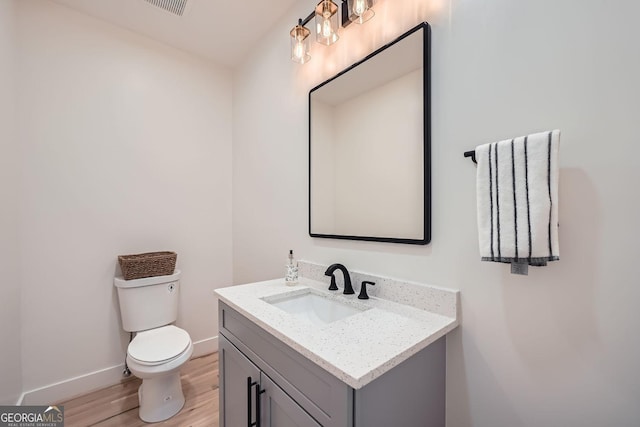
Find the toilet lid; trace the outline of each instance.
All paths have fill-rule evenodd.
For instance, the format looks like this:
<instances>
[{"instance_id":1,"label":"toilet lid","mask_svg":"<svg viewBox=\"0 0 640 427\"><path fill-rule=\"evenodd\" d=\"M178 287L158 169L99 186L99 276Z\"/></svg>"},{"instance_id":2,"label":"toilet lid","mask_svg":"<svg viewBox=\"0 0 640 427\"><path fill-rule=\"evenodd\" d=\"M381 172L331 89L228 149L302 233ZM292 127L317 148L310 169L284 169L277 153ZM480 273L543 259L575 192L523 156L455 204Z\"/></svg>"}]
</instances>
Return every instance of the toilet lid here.
<instances>
[{"instance_id":1,"label":"toilet lid","mask_svg":"<svg viewBox=\"0 0 640 427\"><path fill-rule=\"evenodd\" d=\"M171 325L138 333L129 345L128 352L131 357L139 361L147 363L159 363L174 358L182 353L189 345L191 341L189 334L184 330L172 325Z\"/></svg>"}]
</instances>

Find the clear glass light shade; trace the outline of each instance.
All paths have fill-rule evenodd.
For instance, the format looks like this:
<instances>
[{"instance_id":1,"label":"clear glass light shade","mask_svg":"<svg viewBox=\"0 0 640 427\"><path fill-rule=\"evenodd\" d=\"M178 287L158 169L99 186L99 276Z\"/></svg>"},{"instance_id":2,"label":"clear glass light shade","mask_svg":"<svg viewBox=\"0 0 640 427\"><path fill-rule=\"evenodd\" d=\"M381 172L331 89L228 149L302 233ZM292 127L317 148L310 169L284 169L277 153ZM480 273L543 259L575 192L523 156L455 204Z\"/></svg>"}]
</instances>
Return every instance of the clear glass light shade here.
<instances>
[{"instance_id":1,"label":"clear glass light shade","mask_svg":"<svg viewBox=\"0 0 640 427\"><path fill-rule=\"evenodd\" d=\"M376 0L348 0L347 5L349 13L349 19L353 22L361 24L371 19L375 14L372 8Z\"/></svg>"},{"instance_id":2,"label":"clear glass light shade","mask_svg":"<svg viewBox=\"0 0 640 427\"><path fill-rule=\"evenodd\" d=\"M315 11L316 33L316 41L326 45L330 45L336 42L340 38L337 34L339 26L338 13L338 6L331 0L322 0L317 6Z\"/></svg>"},{"instance_id":3,"label":"clear glass light shade","mask_svg":"<svg viewBox=\"0 0 640 427\"><path fill-rule=\"evenodd\" d=\"M302 64L308 62L311 58L309 51L309 40L310 30L299 24L291 30L290 34L291 36L291 59L295 62Z\"/></svg>"}]
</instances>

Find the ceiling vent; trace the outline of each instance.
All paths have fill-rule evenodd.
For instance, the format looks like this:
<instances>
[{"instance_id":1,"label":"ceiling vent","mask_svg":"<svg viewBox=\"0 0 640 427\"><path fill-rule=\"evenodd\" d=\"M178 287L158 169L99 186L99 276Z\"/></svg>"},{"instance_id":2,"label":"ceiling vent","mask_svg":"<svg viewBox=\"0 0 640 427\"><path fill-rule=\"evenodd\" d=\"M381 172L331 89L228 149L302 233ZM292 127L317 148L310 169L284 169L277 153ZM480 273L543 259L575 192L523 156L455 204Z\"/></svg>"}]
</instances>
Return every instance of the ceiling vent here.
<instances>
[{"instance_id":1,"label":"ceiling vent","mask_svg":"<svg viewBox=\"0 0 640 427\"><path fill-rule=\"evenodd\" d=\"M188 0L143 0L150 4L178 16L183 16L185 12Z\"/></svg>"}]
</instances>

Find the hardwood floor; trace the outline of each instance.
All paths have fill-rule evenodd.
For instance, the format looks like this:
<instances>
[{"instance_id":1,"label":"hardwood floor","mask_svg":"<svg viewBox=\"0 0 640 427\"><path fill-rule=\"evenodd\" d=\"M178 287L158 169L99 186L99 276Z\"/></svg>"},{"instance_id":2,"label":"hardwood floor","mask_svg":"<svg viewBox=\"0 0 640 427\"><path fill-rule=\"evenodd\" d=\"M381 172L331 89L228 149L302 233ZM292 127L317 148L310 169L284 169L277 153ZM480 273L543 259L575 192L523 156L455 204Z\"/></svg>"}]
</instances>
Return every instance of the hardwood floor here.
<instances>
[{"instance_id":1,"label":"hardwood floor","mask_svg":"<svg viewBox=\"0 0 640 427\"><path fill-rule=\"evenodd\" d=\"M182 385L186 401L184 406L178 414L170 419L160 423L148 424L138 418L138 398L137 393L141 380L133 377L113 386L90 393L58 404L64 405L65 421L65 427L87 427L91 426L108 427L170 426L181 427L218 427L218 352L210 355L191 360L185 364L181 370Z\"/></svg>"}]
</instances>

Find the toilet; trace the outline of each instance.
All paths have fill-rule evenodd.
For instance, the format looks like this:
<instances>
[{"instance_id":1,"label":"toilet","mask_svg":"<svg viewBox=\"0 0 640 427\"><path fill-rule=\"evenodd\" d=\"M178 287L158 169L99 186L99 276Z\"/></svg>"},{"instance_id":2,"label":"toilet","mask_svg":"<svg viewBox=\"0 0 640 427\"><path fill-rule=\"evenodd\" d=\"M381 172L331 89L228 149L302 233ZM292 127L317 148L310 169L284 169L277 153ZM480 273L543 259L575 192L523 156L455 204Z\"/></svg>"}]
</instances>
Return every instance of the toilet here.
<instances>
[{"instance_id":1,"label":"toilet","mask_svg":"<svg viewBox=\"0 0 640 427\"><path fill-rule=\"evenodd\" d=\"M179 371L182 365L189 360L193 352L193 345L189 334L184 330L173 325L177 318L180 282L180 270L170 275L128 280L118 277L113 280L117 290L123 329L129 332L135 332L135 336L128 346L126 359L128 367L135 376L143 380L138 390L139 406L139 417L146 422L159 422L170 418L179 412L184 405L185 400L181 384Z\"/></svg>"}]
</instances>

